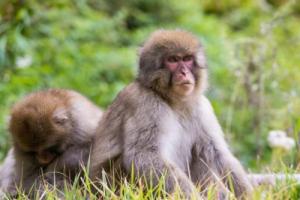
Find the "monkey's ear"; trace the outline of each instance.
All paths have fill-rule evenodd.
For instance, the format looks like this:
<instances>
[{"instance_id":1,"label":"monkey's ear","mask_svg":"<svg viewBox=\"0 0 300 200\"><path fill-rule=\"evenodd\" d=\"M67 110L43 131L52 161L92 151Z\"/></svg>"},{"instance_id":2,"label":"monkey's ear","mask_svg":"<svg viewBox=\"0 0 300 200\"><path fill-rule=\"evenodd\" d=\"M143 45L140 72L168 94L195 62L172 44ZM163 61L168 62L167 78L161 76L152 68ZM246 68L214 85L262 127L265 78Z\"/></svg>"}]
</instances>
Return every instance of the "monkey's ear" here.
<instances>
[{"instance_id":1,"label":"monkey's ear","mask_svg":"<svg viewBox=\"0 0 300 200\"><path fill-rule=\"evenodd\" d=\"M67 113L66 109L59 108L55 110L52 117L53 121L57 124L61 125L65 124L68 120L69 119Z\"/></svg>"}]
</instances>

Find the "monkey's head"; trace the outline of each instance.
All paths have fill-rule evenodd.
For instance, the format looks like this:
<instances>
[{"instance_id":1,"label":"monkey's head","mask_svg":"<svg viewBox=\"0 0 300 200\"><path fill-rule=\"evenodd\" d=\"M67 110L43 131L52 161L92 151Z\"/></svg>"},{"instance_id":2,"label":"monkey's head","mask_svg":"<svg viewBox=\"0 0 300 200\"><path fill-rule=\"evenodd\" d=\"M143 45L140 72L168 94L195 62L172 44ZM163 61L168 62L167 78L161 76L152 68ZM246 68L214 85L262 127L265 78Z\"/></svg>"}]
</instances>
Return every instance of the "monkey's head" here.
<instances>
[{"instance_id":1,"label":"monkey's head","mask_svg":"<svg viewBox=\"0 0 300 200\"><path fill-rule=\"evenodd\" d=\"M207 83L206 78L207 74L205 57L203 48L198 40L195 36L188 32L180 30L159 30L154 32L144 44L140 52L138 81L145 86L150 88L161 95L166 98L174 98L181 99L201 93L205 90Z\"/></svg>"},{"instance_id":2,"label":"monkey's head","mask_svg":"<svg viewBox=\"0 0 300 200\"><path fill-rule=\"evenodd\" d=\"M21 152L34 157L40 165L47 165L63 152L67 146L70 135L72 132L72 126L69 114L66 108L67 108L68 101L54 96L48 92L37 92L26 97L15 105L12 110L9 126L10 133L12 134L14 147Z\"/></svg>"}]
</instances>

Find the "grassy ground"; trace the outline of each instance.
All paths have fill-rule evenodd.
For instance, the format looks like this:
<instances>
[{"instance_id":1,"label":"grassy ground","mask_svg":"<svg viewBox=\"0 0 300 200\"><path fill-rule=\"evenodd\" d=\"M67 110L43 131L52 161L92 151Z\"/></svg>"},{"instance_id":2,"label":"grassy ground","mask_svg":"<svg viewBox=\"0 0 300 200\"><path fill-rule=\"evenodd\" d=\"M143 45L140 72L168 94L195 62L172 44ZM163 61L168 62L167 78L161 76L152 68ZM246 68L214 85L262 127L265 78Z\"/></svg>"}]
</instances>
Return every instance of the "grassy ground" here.
<instances>
[{"instance_id":1,"label":"grassy ground","mask_svg":"<svg viewBox=\"0 0 300 200\"><path fill-rule=\"evenodd\" d=\"M65 184L64 190L60 190L55 187L44 184L44 189L40 192L35 192L38 190L33 190L34 198L29 198L23 193L19 191L18 197L14 199L24 200L25 199L42 199L49 200L62 199L71 200L76 199L80 200L83 199L96 200L101 199L105 200L118 199L130 199L134 200L153 199L184 199L183 193L181 192L180 188L176 188L175 192L171 194L166 193L164 189L164 177L161 178L159 183L156 187L145 184L145 182L140 179L136 181L134 178L126 179L122 180L118 188L114 186L115 184L108 183L105 178L101 181L97 182L97 186L90 180L86 171L82 177L77 177L73 185ZM273 200L300 199L300 186L296 181L289 179L278 182L274 185L261 185L255 187L251 197L246 198L248 199L259 200L263 199L266 200ZM199 186L197 189L201 195L209 200L217 199L217 190L215 185L211 185L201 194ZM237 199L231 195L228 199ZM6 196L2 199L12 199ZM102 177L106 177L104 173ZM192 199L197 199L193 197Z\"/></svg>"}]
</instances>

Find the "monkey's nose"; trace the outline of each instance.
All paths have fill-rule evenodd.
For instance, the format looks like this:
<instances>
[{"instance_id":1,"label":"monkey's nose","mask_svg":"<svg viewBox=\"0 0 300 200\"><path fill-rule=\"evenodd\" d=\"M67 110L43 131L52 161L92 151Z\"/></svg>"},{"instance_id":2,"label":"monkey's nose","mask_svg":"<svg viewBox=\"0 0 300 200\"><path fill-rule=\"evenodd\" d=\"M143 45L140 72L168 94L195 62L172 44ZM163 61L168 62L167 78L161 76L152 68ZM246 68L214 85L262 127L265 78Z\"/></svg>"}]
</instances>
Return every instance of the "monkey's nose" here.
<instances>
[{"instance_id":1,"label":"monkey's nose","mask_svg":"<svg viewBox=\"0 0 300 200\"><path fill-rule=\"evenodd\" d=\"M181 75L185 77L186 76L186 72L185 71L181 71Z\"/></svg>"},{"instance_id":2,"label":"monkey's nose","mask_svg":"<svg viewBox=\"0 0 300 200\"><path fill-rule=\"evenodd\" d=\"M179 70L180 74L184 75L185 77L187 73L187 70L185 66L180 66Z\"/></svg>"}]
</instances>

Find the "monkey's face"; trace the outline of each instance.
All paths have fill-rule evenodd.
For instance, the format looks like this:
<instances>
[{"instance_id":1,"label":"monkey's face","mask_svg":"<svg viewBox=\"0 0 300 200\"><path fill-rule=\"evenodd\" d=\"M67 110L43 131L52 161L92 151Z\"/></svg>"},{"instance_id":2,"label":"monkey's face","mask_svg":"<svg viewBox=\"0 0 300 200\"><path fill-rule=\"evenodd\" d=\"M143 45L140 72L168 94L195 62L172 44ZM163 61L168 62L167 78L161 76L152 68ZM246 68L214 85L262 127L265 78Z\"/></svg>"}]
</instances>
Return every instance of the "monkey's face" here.
<instances>
[{"instance_id":1,"label":"monkey's face","mask_svg":"<svg viewBox=\"0 0 300 200\"><path fill-rule=\"evenodd\" d=\"M72 133L72 125L71 121L68 116L67 112L63 109L58 108L53 111L46 112L35 109L26 106L22 112L13 113L10 124L10 131L13 137L15 147L26 155L32 157L38 164L42 165L46 165L50 163L56 158L64 152L68 145L68 140L70 137L70 133Z\"/></svg>"},{"instance_id":2,"label":"monkey's face","mask_svg":"<svg viewBox=\"0 0 300 200\"><path fill-rule=\"evenodd\" d=\"M32 144L28 144L25 142L17 142L16 140L15 144L15 148L16 148L25 155L41 166L45 166L49 164L53 161L64 152L64 150L65 146L59 142L53 143L43 143L37 144L33 147Z\"/></svg>"},{"instance_id":3,"label":"monkey's face","mask_svg":"<svg viewBox=\"0 0 300 200\"><path fill-rule=\"evenodd\" d=\"M189 96L194 91L195 85L195 80L194 75L192 71L195 66L195 60L193 55L186 54L174 54L176 55L171 55L166 57L164 60L164 65L171 73L172 74L171 79L171 86L172 91L178 95L183 96Z\"/></svg>"},{"instance_id":4,"label":"monkey's face","mask_svg":"<svg viewBox=\"0 0 300 200\"><path fill-rule=\"evenodd\" d=\"M45 132L43 133L31 131L32 132L27 132L28 136L28 139L23 140L23 137L18 137L18 136L14 138L15 142L15 146L21 151L28 156L32 157L39 165L44 166L49 164L50 163L63 153L67 147L67 139L65 136L54 133L50 133L48 129L46 136Z\"/></svg>"},{"instance_id":5,"label":"monkey's face","mask_svg":"<svg viewBox=\"0 0 300 200\"><path fill-rule=\"evenodd\" d=\"M159 30L154 32L144 44L140 51L139 66L139 71L137 79L141 84L153 90L164 98L170 101L177 100L186 100L186 97L195 97L204 92L207 84L206 81L206 61L204 52L202 46L198 40L197 37L188 32L179 30Z\"/></svg>"},{"instance_id":6,"label":"monkey's face","mask_svg":"<svg viewBox=\"0 0 300 200\"><path fill-rule=\"evenodd\" d=\"M33 152L35 158L39 164L43 166L46 165L47 165L52 162L56 158L61 155L64 150L62 146L58 143L56 144L52 144L49 146L47 146L43 147L36 152Z\"/></svg>"},{"instance_id":7,"label":"monkey's face","mask_svg":"<svg viewBox=\"0 0 300 200\"><path fill-rule=\"evenodd\" d=\"M32 157L39 165L44 166L49 164L64 152L66 148L66 144L64 143L65 139L66 138L55 138L55 136L51 136L51 138L49 137L45 139L45 141L37 143L33 145L33 143L28 143L25 141L17 141L15 142L18 147L18 149L28 156Z\"/></svg>"}]
</instances>

